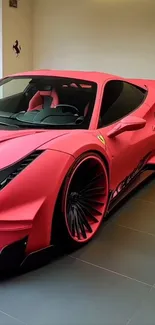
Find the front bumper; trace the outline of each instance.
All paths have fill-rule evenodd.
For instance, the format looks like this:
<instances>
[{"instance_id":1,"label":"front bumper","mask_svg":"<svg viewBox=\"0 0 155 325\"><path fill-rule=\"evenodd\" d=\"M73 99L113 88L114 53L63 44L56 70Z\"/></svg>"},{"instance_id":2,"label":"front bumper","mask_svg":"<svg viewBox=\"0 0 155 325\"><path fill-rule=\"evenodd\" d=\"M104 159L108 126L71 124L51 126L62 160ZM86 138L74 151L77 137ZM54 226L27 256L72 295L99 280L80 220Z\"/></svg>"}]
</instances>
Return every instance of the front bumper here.
<instances>
[{"instance_id":1,"label":"front bumper","mask_svg":"<svg viewBox=\"0 0 155 325\"><path fill-rule=\"evenodd\" d=\"M29 271L29 270L37 268L46 264L51 260L53 256L54 246L52 245L48 247L33 252L27 255L26 256L25 250L26 252L26 246L28 238L29 237L26 237L21 240L15 242L3 248L0 253L0 274L10 273L16 271Z\"/></svg>"}]
</instances>

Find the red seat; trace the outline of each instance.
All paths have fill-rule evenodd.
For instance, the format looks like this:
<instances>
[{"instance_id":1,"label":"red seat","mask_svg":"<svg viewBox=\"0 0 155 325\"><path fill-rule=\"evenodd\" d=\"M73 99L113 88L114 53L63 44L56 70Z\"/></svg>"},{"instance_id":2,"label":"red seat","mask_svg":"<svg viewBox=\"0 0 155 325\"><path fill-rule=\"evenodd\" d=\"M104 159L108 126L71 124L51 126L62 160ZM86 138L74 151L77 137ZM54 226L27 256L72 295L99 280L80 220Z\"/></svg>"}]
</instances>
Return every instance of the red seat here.
<instances>
[{"instance_id":1,"label":"red seat","mask_svg":"<svg viewBox=\"0 0 155 325\"><path fill-rule=\"evenodd\" d=\"M35 95L32 98L29 103L28 111L36 110L41 109L43 108L44 98L46 96L51 97L52 99L51 108L54 107L59 104L59 99L56 91L54 90L50 91L37 91Z\"/></svg>"},{"instance_id":2,"label":"red seat","mask_svg":"<svg viewBox=\"0 0 155 325\"><path fill-rule=\"evenodd\" d=\"M88 103L85 108L84 111L84 117L86 117L88 113L89 109L89 107L90 103Z\"/></svg>"}]
</instances>

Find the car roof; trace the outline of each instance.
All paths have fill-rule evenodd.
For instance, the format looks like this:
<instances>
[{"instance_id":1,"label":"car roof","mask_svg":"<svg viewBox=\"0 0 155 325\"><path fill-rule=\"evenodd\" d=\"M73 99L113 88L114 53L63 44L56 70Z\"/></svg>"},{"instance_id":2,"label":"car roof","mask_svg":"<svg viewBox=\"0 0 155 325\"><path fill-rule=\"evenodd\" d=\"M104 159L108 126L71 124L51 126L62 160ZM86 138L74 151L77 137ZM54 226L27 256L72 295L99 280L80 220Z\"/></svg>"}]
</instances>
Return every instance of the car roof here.
<instances>
[{"instance_id":1,"label":"car roof","mask_svg":"<svg viewBox=\"0 0 155 325\"><path fill-rule=\"evenodd\" d=\"M16 77L20 76L18 77L24 76L22 77L31 76L40 76L57 77L72 78L84 80L98 83L103 82L108 79L109 79L117 77L115 76L114 75L102 72L84 71L57 70L34 70L32 71L28 71L15 74L11 75L8 76L10 77L14 76Z\"/></svg>"}]
</instances>

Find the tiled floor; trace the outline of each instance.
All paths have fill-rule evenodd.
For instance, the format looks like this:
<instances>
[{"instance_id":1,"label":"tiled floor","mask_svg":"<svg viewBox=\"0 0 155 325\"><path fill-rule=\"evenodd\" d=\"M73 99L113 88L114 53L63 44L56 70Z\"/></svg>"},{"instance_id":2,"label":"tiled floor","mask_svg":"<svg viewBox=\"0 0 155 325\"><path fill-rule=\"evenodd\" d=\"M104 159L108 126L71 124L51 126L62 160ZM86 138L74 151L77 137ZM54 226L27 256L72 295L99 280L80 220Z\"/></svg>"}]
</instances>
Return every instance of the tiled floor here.
<instances>
[{"instance_id":1,"label":"tiled floor","mask_svg":"<svg viewBox=\"0 0 155 325\"><path fill-rule=\"evenodd\" d=\"M61 257L50 264L40 269L20 276L5 280L0 283L0 325L20 325L24 324L31 325L155 325L155 180L152 180L150 184L146 186L137 193L131 198L104 223L96 237L90 244L66 257Z\"/></svg>"}]
</instances>

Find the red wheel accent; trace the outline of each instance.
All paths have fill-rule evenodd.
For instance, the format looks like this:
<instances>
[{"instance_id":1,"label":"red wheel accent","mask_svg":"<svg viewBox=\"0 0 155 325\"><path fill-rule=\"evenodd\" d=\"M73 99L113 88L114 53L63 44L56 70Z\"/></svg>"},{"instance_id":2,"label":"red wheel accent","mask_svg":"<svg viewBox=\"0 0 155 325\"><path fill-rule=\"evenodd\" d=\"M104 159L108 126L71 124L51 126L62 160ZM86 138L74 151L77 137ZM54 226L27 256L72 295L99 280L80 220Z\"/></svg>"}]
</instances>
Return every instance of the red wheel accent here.
<instances>
[{"instance_id":1,"label":"red wheel accent","mask_svg":"<svg viewBox=\"0 0 155 325\"><path fill-rule=\"evenodd\" d=\"M98 229L105 214L108 200L108 178L106 168L104 163L102 159L96 154L92 154L87 155L83 156L76 164L67 180L65 185L63 211L65 218L65 222L69 235L74 242L83 243L89 241L94 235Z\"/></svg>"}]
</instances>

